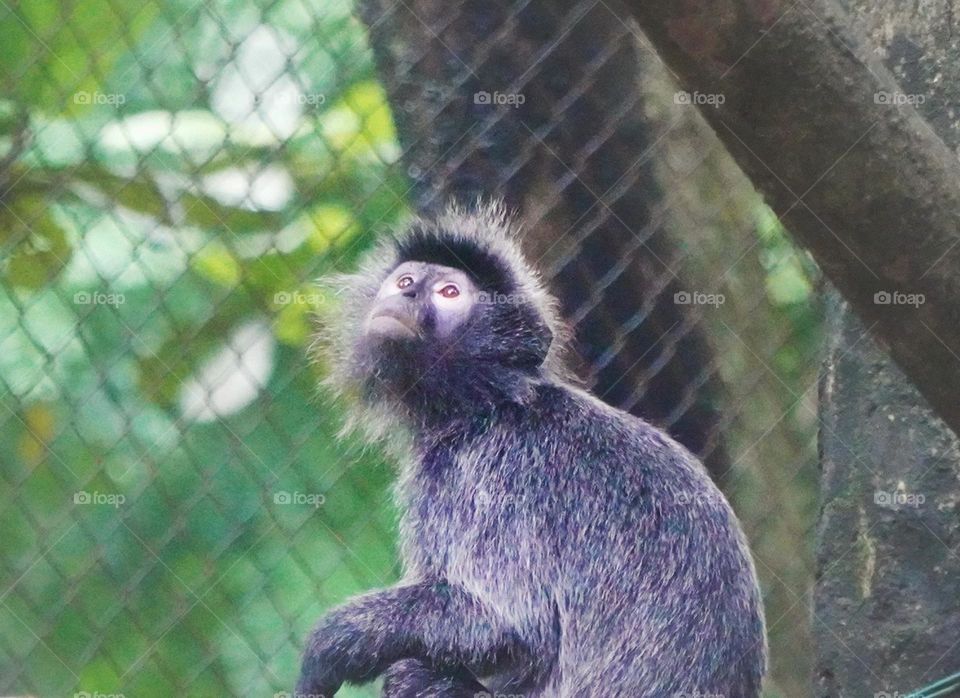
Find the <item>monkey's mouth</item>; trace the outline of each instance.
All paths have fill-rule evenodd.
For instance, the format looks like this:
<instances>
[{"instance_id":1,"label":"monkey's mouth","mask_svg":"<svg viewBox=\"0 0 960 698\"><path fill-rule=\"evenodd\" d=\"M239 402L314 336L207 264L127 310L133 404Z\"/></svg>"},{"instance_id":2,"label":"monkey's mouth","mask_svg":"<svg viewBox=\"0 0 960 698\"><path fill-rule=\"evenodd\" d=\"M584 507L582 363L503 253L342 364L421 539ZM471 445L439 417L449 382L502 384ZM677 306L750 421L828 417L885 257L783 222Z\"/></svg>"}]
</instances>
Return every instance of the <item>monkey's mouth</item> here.
<instances>
[{"instance_id":1,"label":"monkey's mouth","mask_svg":"<svg viewBox=\"0 0 960 698\"><path fill-rule=\"evenodd\" d=\"M367 322L367 333L383 337L402 338L414 338L420 335L414 320L400 313L385 310L381 310L370 317Z\"/></svg>"}]
</instances>

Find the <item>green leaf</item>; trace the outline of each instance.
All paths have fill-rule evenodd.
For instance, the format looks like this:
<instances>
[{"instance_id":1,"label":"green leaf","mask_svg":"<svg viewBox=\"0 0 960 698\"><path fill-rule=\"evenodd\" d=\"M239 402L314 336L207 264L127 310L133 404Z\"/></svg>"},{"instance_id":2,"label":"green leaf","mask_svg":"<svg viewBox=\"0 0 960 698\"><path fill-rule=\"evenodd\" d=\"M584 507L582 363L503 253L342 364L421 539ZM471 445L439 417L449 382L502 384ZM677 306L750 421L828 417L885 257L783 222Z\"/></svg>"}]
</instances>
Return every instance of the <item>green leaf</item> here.
<instances>
[{"instance_id":1,"label":"green leaf","mask_svg":"<svg viewBox=\"0 0 960 698\"><path fill-rule=\"evenodd\" d=\"M0 44L0 67L5 95L22 104L28 104L53 113L76 112L88 109L95 104L117 103L124 95L108 93L99 82L98 76L104 76L127 47L156 17L159 11L156 3L118 3L111 0L87 0L81 3L63 3L58 0L30 0L30 2L0 4L0 24L3 28L3 40Z\"/></svg>"},{"instance_id":2,"label":"green leaf","mask_svg":"<svg viewBox=\"0 0 960 698\"><path fill-rule=\"evenodd\" d=\"M240 282L242 274L241 263L228 248L218 241L213 241L200 250L191 260L194 267L198 272L207 278L227 288L233 288Z\"/></svg>"},{"instance_id":3,"label":"green leaf","mask_svg":"<svg viewBox=\"0 0 960 698\"><path fill-rule=\"evenodd\" d=\"M390 160L396 155L396 136L391 113L385 92L379 82L367 81L356 85L346 92L339 104L324 115L320 123L322 133L327 143L346 156L367 156L377 153L380 158Z\"/></svg>"},{"instance_id":4,"label":"green leaf","mask_svg":"<svg viewBox=\"0 0 960 698\"><path fill-rule=\"evenodd\" d=\"M186 222L203 228L223 230L228 233L240 234L254 232L279 230L283 225L282 215L274 211L256 211L225 205L208 196L186 193L179 198L183 207Z\"/></svg>"},{"instance_id":5,"label":"green leaf","mask_svg":"<svg viewBox=\"0 0 960 698\"><path fill-rule=\"evenodd\" d=\"M64 268L73 252L64 231L55 219L46 198L38 194L29 193L16 196L11 203L0 202L0 242L3 246L3 275L12 285L32 289L39 289L48 283Z\"/></svg>"},{"instance_id":6,"label":"green leaf","mask_svg":"<svg viewBox=\"0 0 960 698\"><path fill-rule=\"evenodd\" d=\"M313 251L319 253L327 252L333 244L344 244L354 239L360 232L359 225L351 211L345 206L340 205L322 204L305 213L304 218L310 230L308 242Z\"/></svg>"},{"instance_id":7,"label":"green leaf","mask_svg":"<svg viewBox=\"0 0 960 698\"><path fill-rule=\"evenodd\" d=\"M75 177L96 188L106 197L115 203L130 209L153 217L165 223L170 224L168 203L157 185L147 174L141 173L131 178L118 176L95 164L86 164L74 169L72 173Z\"/></svg>"}]
</instances>

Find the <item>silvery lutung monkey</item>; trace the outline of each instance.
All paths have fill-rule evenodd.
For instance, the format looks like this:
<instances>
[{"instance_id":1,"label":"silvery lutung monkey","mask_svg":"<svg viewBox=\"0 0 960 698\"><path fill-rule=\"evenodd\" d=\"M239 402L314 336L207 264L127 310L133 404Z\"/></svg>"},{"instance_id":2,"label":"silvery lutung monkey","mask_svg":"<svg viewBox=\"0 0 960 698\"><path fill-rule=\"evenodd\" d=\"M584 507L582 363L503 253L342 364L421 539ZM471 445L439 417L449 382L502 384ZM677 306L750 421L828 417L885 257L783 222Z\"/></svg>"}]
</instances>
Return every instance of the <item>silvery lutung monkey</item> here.
<instances>
[{"instance_id":1,"label":"silvery lutung monkey","mask_svg":"<svg viewBox=\"0 0 960 698\"><path fill-rule=\"evenodd\" d=\"M595 398L567 379L561 360L562 328L554 303L518 250L512 225L498 206L479 206L470 213L453 207L435 221L417 220L372 252L357 272L331 281L341 302L320 343L330 370L329 383L353 405L351 421L370 437L391 445L401 461L398 486L403 579L393 587L357 597L322 618L307 642L297 692L331 697L345 682L363 683L385 673L384 695L399 698L504 694L551 698L626 698L709 695L737 698L758 697L766 661L764 619L753 564L735 516L696 458L658 429Z\"/></svg>"}]
</instances>

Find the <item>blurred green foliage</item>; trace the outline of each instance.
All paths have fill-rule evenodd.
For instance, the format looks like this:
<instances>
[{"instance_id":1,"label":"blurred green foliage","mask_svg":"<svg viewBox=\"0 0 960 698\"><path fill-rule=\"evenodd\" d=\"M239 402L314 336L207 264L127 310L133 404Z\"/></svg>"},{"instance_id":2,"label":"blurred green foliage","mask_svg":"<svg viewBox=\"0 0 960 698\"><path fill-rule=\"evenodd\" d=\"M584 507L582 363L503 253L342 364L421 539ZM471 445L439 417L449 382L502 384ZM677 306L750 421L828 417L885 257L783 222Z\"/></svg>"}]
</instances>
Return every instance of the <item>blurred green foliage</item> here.
<instances>
[{"instance_id":1,"label":"blurred green foliage","mask_svg":"<svg viewBox=\"0 0 960 698\"><path fill-rule=\"evenodd\" d=\"M62 3L46 0L0 7L0 240L0 475L5 493L0 505L3 544L0 607L0 691L50 696L81 691L135 695L268 695L293 686L303 638L324 607L395 577L394 516L386 493L390 474L379 456L334 441L340 420L316 394L316 376L304 360L313 307L320 300L311 280L363 252L371 235L403 215L405 183L390 167L398 152L389 111L373 72L362 29L345 2L272 2ZM218 368L231 367L230 355L249 351L260 357L259 373L233 390L235 404L217 403Z\"/></svg>"}]
</instances>

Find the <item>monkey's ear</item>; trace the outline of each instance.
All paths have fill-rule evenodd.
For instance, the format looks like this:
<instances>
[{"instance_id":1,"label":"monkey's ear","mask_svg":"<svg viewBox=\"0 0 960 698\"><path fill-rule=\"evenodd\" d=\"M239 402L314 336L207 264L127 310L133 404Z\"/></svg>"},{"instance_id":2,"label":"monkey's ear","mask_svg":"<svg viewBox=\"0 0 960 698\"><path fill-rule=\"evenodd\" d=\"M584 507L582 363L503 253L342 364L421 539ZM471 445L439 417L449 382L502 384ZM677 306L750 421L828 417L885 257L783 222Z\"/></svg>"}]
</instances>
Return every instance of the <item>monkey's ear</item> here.
<instances>
[{"instance_id":1,"label":"monkey's ear","mask_svg":"<svg viewBox=\"0 0 960 698\"><path fill-rule=\"evenodd\" d=\"M518 358L522 367L530 369L537 369L544 363L553 340L553 333L543 319L530 308L523 308L523 317L520 322L519 326L524 327L526 331L519 344L520 354Z\"/></svg>"}]
</instances>

